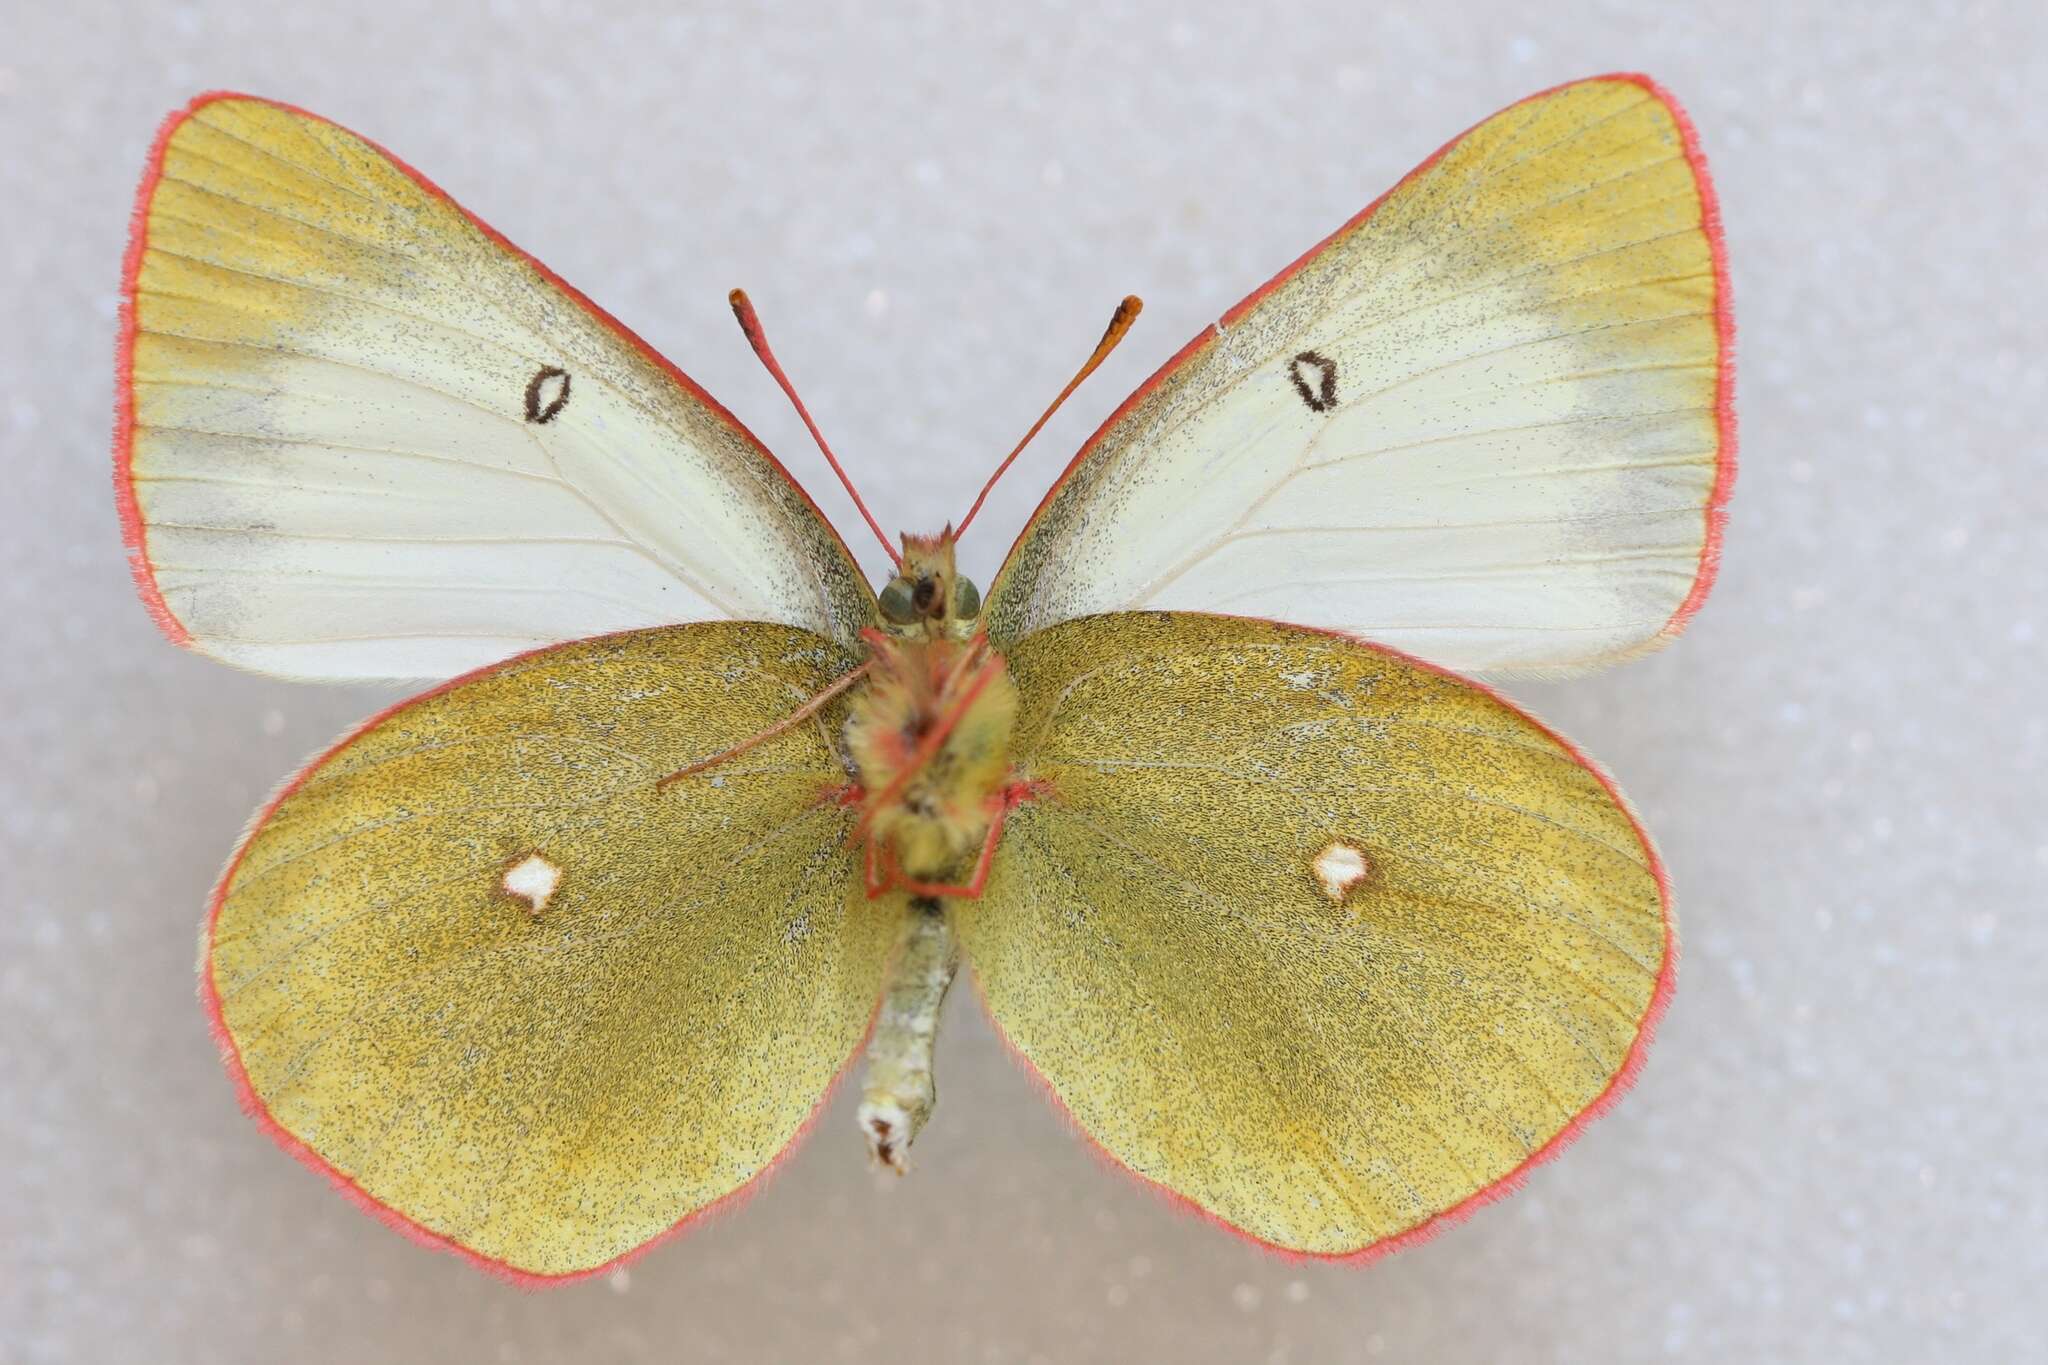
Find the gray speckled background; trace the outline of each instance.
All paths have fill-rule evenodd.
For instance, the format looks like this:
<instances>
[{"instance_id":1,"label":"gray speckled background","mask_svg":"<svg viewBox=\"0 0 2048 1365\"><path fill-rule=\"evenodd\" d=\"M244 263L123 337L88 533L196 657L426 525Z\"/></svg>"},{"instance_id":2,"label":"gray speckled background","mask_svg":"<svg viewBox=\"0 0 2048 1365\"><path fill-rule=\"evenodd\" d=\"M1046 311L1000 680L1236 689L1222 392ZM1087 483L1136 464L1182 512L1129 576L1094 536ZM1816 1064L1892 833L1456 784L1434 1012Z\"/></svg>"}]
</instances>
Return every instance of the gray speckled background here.
<instances>
[{"instance_id":1,"label":"gray speckled background","mask_svg":"<svg viewBox=\"0 0 2048 1365\"><path fill-rule=\"evenodd\" d=\"M2044 244L2048 244L2047 32L2031 4L1595 4L930 7L827 17L588 5L67 4L9 5L0 50L0 456L5 651L0 651L0 1361L483 1360L1215 1361L2038 1358L2044 1348L2044 759ZM1046 482L1096 420L1186 338L1464 125L1538 87L1618 66L1650 70L1688 101L1719 176L1736 285L1745 452L1719 590L1687 638L1655 659L1576 684L1515 689L1614 769L1660 838L1679 886L1687 951L1675 1006L1635 1094L1523 1192L1428 1245L1362 1270L1279 1262L1178 1214L1091 1160L1003 1055L963 993L941 1048L943 1104L906 1182L870 1177L842 1094L809 1146L751 1204L605 1280L534 1296L412 1246L344 1205L238 1115L192 994L201 900L245 816L281 775L382 698L247 678L164 645L129 592L105 474L115 293L131 189L158 117L200 88L234 86L306 104L387 143L637 328L755 425L859 545L849 507L732 326L723 291L744 282L811 403L888 524L926 529L953 514L1132 289L1150 303L1136 334L1016 470L968 551L982 581Z\"/></svg>"}]
</instances>

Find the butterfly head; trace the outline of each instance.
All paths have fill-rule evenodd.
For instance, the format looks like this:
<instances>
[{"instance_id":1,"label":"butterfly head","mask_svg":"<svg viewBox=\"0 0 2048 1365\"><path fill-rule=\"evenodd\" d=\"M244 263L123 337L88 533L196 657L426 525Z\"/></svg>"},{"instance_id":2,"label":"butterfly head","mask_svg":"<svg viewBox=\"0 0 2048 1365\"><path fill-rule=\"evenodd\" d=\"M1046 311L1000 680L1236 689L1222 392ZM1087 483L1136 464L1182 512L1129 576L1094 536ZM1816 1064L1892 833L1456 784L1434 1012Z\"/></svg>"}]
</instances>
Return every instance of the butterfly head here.
<instances>
[{"instance_id":1,"label":"butterfly head","mask_svg":"<svg viewBox=\"0 0 2048 1365\"><path fill-rule=\"evenodd\" d=\"M903 535L903 551L898 571L878 596L887 631L898 636L923 639L967 639L977 631L982 601L976 586L955 568L955 533L950 526L936 536Z\"/></svg>"}]
</instances>

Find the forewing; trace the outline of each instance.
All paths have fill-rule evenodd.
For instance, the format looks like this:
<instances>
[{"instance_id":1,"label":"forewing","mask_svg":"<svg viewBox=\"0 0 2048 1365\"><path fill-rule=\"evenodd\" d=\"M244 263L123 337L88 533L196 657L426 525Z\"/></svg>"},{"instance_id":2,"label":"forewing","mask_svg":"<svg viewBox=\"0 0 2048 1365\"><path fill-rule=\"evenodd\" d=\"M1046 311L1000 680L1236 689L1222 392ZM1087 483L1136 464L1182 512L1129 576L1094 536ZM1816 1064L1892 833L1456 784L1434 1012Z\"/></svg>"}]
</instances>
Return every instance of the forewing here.
<instances>
[{"instance_id":1,"label":"forewing","mask_svg":"<svg viewBox=\"0 0 2048 1365\"><path fill-rule=\"evenodd\" d=\"M989 630L1000 642L1087 613L1149 607L1265 616L1363 635L1462 670L1561 673L1618 661L1675 634L1706 593L1734 468L1727 290L1713 197L1690 125L1671 98L1642 77L1607 77L1566 86L1519 103L1455 140L1383 198L1196 339L1117 412L1084 448L1021 537L989 594Z\"/></svg>"},{"instance_id":2,"label":"forewing","mask_svg":"<svg viewBox=\"0 0 2048 1365\"><path fill-rule=\"evenodd\" d=\"M838 707L721 765L657 790L661 776L732 745L787 715L854 661L840 646L798 630L761 624L698 624L571 643L497 666L390 711L313 763L259 819L216 890L204 945L203 991L246 1102L286 1147L403 1229L517 1278L566 1278L598 1270L749 1184L793 1140L865 1033L893 929L883 903L866 901L846 839L851 815L831 794L849 780L834 750Z\"/></svg>"},{"instance_id":3,"label":"forewing","mask_svg":"<svg viewBox=\"0 0 2048 1365\"><path fill-rule=\"evenodd\" d=\"M1018 735L1019 774L1050 789L1012 813L984 897L954 905L963 946L995 1022L1083 1130L1118 1161L1252 1239L1331 1258L1384 1250L1425 1234L1506 1187L1615 1098L1636 1067L1670 988L1674 946L1662 871L1649 842L1609 784L1565 742L1491 693L1370 645L1268 623L1173 613L1092 617L1032 635L1009 656L1023 700Z\"/></svg>"},{"instance_id":4,"label":"forewing","mask_svg":"<svg viewBox=\"0 0 2048 1365\"><path fill-rule=\"evenodd\" d=\"M873 596L835 533L783 470L733 418L651 348L377 146L308 113L244 96L207 96L172 118L159 138L140 194L125 279L115 483L138 585L171 638L240 666L316 678L443 677L540 645L628 628L719 618L779 621L849 642L873 612Z\"/></svg>"}]
</instances>

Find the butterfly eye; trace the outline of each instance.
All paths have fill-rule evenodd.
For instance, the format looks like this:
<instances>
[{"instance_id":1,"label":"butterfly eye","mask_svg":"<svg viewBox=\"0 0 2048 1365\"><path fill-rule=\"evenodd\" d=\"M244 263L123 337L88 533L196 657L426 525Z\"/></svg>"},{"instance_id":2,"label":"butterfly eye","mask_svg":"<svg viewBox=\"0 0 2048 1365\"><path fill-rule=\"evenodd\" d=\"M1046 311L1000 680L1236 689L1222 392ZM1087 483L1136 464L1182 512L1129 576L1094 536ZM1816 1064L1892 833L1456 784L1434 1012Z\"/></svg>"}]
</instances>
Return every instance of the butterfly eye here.
<instances>
[{"instance_id":1,"label":"butterfly eye","mask_svg":"<svg viewBox=\"0 0 2048 1365\"><path fill-rule=\"evenodd\" d=\"M956 578L952 614L955 619L971 621L979 616L981 608L981 599L977 587L963 576Z\"/></svg>"},{"instance_id":2,"label":"butterfly eye","mask_svg":"<svg viewBox=\"0 0 2048 1365\"><path fill-rule=\"evenodd\" d=\"M884 617L894 624L907 625L914 622L918 615L910 585L903 578L895 578L885 587L879 597L879 604Z\"/></svg>"}]
</instances>

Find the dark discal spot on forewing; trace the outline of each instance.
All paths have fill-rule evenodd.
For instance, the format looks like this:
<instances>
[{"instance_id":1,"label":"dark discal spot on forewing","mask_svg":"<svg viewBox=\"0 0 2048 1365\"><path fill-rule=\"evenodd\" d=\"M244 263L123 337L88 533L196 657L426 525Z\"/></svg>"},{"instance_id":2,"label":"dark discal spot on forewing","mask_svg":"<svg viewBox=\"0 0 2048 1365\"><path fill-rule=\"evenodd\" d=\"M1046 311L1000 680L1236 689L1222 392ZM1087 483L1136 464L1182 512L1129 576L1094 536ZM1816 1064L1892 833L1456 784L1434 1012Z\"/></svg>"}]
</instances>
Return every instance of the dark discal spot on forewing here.
<instances>
[{"instance_id":1,"label":"dark discal spot on forewing","mask_svg":"<svg viewBox=\"0 0 2048 1365\"><path fill-rule=\"evenodd\" d=\"M1289 377L1297 393L1311 411L1321 413L1335 406L1337 395L1336 387L1337 369L1335 362L1313 350L1304 350L1289 362Z\"/></svg>"},{"instance_id":2,"label":"dark discal spot on forewing","mask_svg":"<svg viewBox=\"0 0 2048 1365\"><path fill-rule=\"evenodd\" d=\"M570 377L565 370L549 365L537 371L526 387L524 396L525 418L529 423L546 424L560 413L570 399Z\"/></svg>"}]
</instances>

